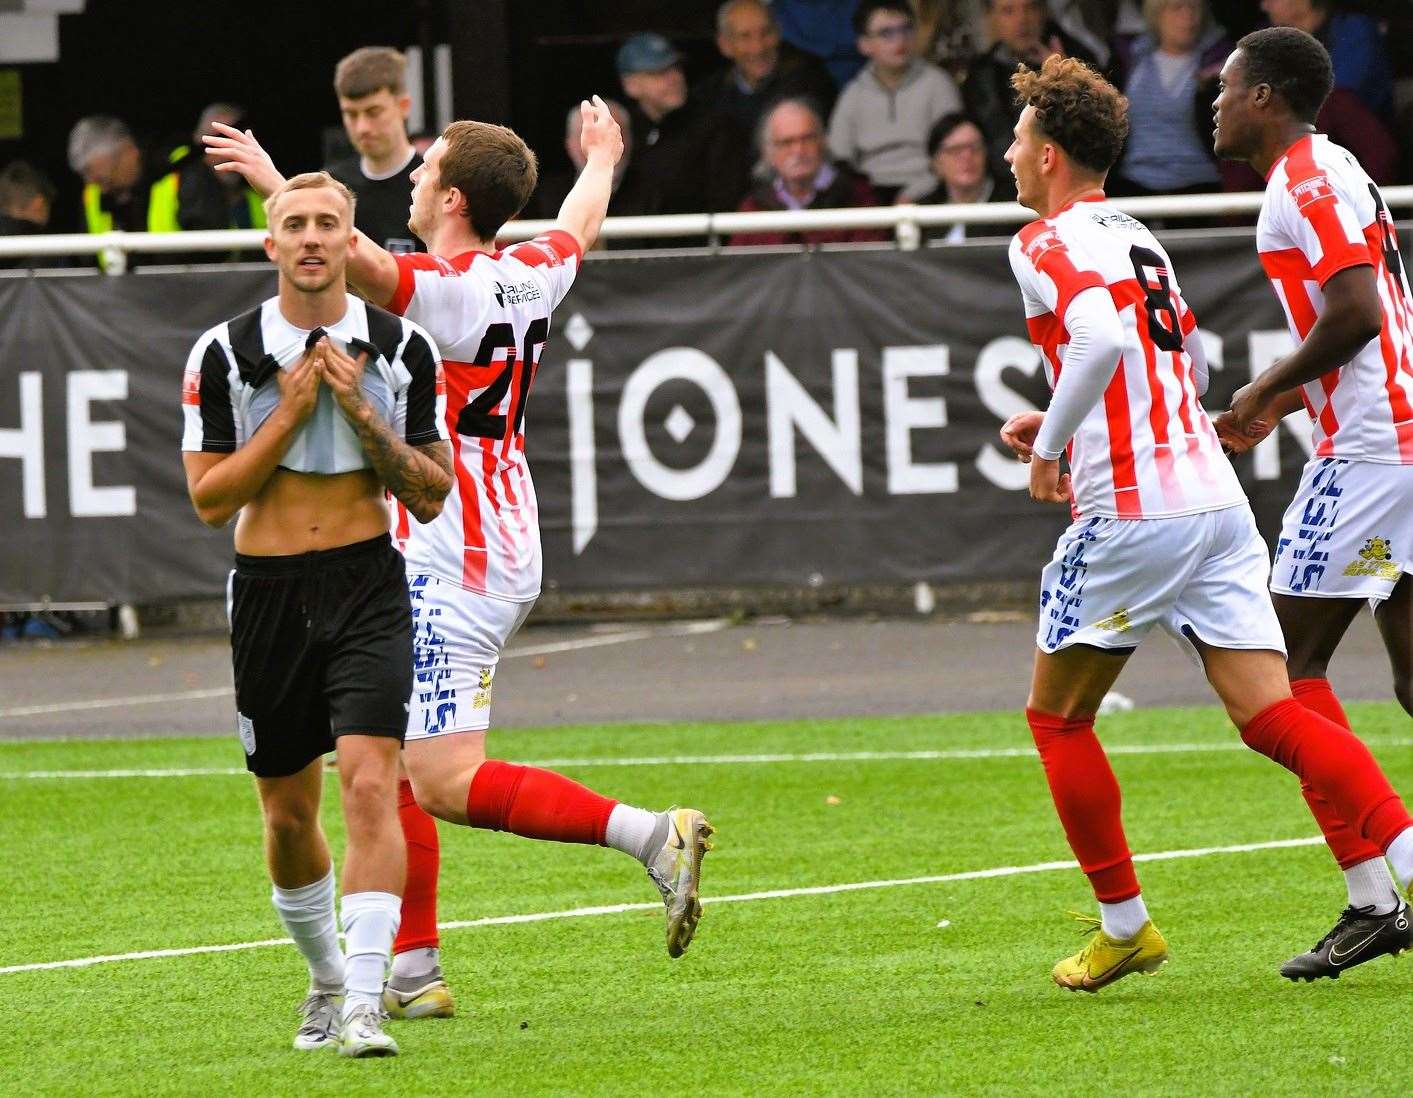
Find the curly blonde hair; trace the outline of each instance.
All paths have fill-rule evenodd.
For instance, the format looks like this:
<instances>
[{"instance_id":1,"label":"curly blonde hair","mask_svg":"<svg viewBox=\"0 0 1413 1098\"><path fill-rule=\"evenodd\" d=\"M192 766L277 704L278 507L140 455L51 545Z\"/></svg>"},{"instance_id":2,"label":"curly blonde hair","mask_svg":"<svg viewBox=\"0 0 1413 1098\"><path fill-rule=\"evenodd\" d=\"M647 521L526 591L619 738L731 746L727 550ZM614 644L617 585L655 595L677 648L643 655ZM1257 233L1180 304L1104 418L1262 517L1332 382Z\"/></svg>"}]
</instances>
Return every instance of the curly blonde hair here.
<instances>
[{"instance_id":1,"label":"curly blonde hair","mask_svg":"<svg viewBox=\"0 0 1413 1098\"><path fill-rule=\"evenodd\" d=\"M1099 173L1107 172L1118 159L1129 130L1127 98L1095 70L1077 59L1054 55L1046 59L1038 72L1020 64L1011 79L1018 105L1035 107L1037 122L1043 132L1057 144L1079 165Z\"/></svg>"}]
</instances>

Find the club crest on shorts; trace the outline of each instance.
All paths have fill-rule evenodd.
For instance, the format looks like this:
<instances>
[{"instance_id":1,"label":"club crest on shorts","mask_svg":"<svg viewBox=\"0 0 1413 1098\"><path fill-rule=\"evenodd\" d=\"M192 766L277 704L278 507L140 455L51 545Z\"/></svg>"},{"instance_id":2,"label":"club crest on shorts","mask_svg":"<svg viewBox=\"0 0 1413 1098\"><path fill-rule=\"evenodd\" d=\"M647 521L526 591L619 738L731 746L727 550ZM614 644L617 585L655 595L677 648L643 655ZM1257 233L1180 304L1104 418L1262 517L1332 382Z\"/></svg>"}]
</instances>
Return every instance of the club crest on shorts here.
<instances>
[{"instance_id":1,"label":"club crest on shorts","mask_svg":"<svg viewBox=\"0 0 1413 1098\"><path fill-rule=\"evenodd\" d=\"M1358 559L1350 562L1343 574L1349 577L1369 576L1381 579L1397 581L1402 568L1398 561L1394 561L1391 542L1384 537L1373 537L1366 540L1365 545L1358 551Z\"/></svg>"},{"instance_id":2,"label":"club crest on shorts","mask_svg":"<svg viewBox=\"0 0 1413 1098\"><path fill-rule=\"evenodd\" d=\"M490 705L494 672L492 668L483 668L479 672L478 687L473 696L472 709L484 709Z\"/></svg>"},{"instance_id":3,"label":"club crest on shorts","mask_svg":"<svg viewBox=\"0 0 1413 1098\"><path fill-rule=\"evenodd\" d=\"M253 756L256 749L255 736L253 722L250 718L238 712L237 729L240 740L247 756Z\"/></svg>"},{"instance_id":4,"label":"club crest on shorts","mask_svg":"<svg viewBox=\"0 0 1413 1098\"><path fill-rule=\"evenodd\" d=\"M1112 632L1126 632L1131 628L1132 624L1127 608L1121 608L1109 616L1094 623L1094 628Z\"/></svg>"}]
</instances>

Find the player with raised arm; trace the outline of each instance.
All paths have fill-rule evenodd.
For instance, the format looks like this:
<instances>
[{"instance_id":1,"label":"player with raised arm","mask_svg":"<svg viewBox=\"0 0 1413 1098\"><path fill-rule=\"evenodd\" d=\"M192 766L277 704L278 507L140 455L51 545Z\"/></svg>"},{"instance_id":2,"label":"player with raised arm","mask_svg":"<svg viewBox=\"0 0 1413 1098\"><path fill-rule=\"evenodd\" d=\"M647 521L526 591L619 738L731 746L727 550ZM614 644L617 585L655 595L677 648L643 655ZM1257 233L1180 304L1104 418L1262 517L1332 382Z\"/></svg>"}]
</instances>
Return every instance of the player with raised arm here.
<instances>
[{"instance_id":1,"label":"player with raised arm","mask_svg":"<svg viewBox=\"0 0 1413 1098\"><path fill-rule=\"evenodd\" d=\"M410 228L428 245L428 255L392 255L361 238L350 266L350 281L371 299L428 327L446 355L447 421L453 442L457 488L438 522L410 529L399 513L395 533L404 544L416 623L416 674L404 761L411 783L400 791L410 861L403 922L385 1004L394 1015L449 1014L452 1002L439 968L435 912L435 829L430 818L417 838L421 808L442 820L545 840L613 846L641 861L666 904L668 953L676 957L688 947L700 918L699 871L713 829L700 811L684 808L655 813L616 802L551 771L485 758L492 688L499 654L527 616L540 590L542 565L536 499L523 447L526 402L548 334L551 311L567 293L605 215L623 139L605 103L582 103L584 168L561 208L554 232L499 252L495 234L525 205L536 183L536 157L511 130L467 120L449 125L414 174ZM277 185L279 174L252 135L226 127L206 141L224 170L238 170L260 191Z\"/></svg>"},{"instance_id":2,"label":"player with raised arm","mask_svg":"<svg viewBox=\"0 0 1413 1098\"><path fill-rule=\"evenodd\" d=\"M412 678L413 622L401 559L388 534L385 488L422 524L434 520L453 486L449 440L442 421L442 377L436 348L418 327L346 293L345 265L355 242L353 195L332 177L320 172L294 177L268 198L266 252L279 268L278 295L201 335L190 354L183 380L183 458L190 497L201 521L219 528L236 516L235 561L228 592L239 735L260 794L274 906L309 967L311 983L294 1046L306 1050L329 1046L348 1056L395 1055L398 1045L382 1029L381 999L388 956L397 930L405 866L394 796ZM347 957L337 943L332 859L318 818L324 755L336 742L347 836L341 914Z\"/></svg>"},{"instance_id":3,"label":"player with raised arm","mask_svg":"<svg viewBox=\"0 0 1413 1098\"><path fill-rule=\"evenodd\" d=\"M1013 238L1010 254L1033 338L1054 391L1047 411L1012 417L1001 436L1030 467L1030 495L1040 501L1071 504L1074 516L1042 578L1041 613L1027 715L1062 826L1102 909L1086 948L1056 964L1052 976L1062 988L1093 992L1132 972L1155 972L1168 958L1167 944L1149 918L1122 827L1119 787L1094 731L1095 712L1136 646L1157 625L1195 652L1244 742L1304 778L1381 850L1413 851L1413 821L1361 740L1297 702L1287 681L1280 629L1266 587L1270 559L1237 478L1198 399L1206 386L1207 367L1196 325L1162 245L1142 224L1108 204L1102 186L1127 134L1127 100L1099 75L1075 59L1052 57L1036 72L1022 67L1012 81L1024 106L1008 155L1021 202L1041 215Z\"/></svg>"},{"instance_id":4,"label":"player with raised arm","mask_svg":"<svg viewBox=\"0 0 1413 1098\"><path fill-rule=\"evenodd\" d=\"M1217 425L1237 450L1249 448L1286 415L1303 408L1313 421L1314 449L1282 524L1270 585L1285 638L1292 689L1304 704L1346 728L1349 722L1327 678L1328 662L1365 602L1375 604L1375 618L1393 668L1395 695L1413 714L1413 314L1413 302L1393 226L1380 191L1350 153L1316 131L1314 118L1333 87L1332 64L1320 40L1292 27L1257 30L1240 41L1223 68L1215 112L1215 152L1248 163L1268 180L1256 231L1259 257L1285 312L1297 348L1238 392ZM1302 787L1346 880L1349 904L1329 933L1313 949L1288 961L1280 971L1291 979L1316 979L1413 945L1407 908L1393 883L1381 847L1369 841L1307 782ZM1394 863L1405 885L1413 865Z\"/></svg>"}]
</instances>

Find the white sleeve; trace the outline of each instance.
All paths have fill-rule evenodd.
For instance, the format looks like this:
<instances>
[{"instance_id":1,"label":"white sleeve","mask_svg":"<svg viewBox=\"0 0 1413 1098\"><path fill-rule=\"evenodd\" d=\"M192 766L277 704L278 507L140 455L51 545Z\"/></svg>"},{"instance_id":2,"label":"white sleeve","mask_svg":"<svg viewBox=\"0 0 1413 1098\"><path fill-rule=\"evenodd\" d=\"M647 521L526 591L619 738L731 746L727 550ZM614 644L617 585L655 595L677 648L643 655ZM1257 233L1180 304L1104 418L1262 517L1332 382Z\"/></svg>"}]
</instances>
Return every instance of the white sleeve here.
<instances>
[{"instance_id":1,"label":"white sleeve","mask_svg":"<svg viewBox=\"0 0 1413 1098\"><path fill-rule=\"evenodd\" d=\"M1108 289L1090 287L1082 290L1071 299L1063 318L1068 335L1068 344L1054 392L1033 448L1036 453L1049 461L1059 458L1085 418L1102 397L1120 362L1124 339L1123 327Z\"/></svg>"},{"instance_id":2,"label":"white sleeve","mask_svg":"<svg viewBox=\"0 0 1413 1098\"><path fill-rule=\"evenodd\" d=\"M1205 345L1200 333L1196 327L1192 327L1185 334L1183 344L1191 363L1195 392L1199 398L1205 395L1209 386L1210 378L1210 369L1205 349Z\"/></svg>"}]
</instances>

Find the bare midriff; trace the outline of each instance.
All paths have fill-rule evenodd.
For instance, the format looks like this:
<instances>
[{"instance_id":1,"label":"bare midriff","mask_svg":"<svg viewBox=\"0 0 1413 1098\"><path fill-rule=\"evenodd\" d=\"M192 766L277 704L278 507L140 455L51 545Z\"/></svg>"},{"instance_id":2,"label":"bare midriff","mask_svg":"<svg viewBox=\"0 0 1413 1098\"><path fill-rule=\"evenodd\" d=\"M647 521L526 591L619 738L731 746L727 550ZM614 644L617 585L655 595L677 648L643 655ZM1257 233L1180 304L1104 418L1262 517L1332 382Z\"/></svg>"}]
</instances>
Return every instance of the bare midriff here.
<instances>
[{"instance_id":1,"label":"bare midriff","mask_svg":"<svg viewBox=\"0 0 1413 1098\"><path fill-rule=\"evenodd\" d=\"M282 556L331 549L370 539L389 531L390 517L382 486L372 469L329 475L313 474L277 469L258 495L241 509L235 531L235 551L248 556Z\"/></svg>"}]
</instances>

